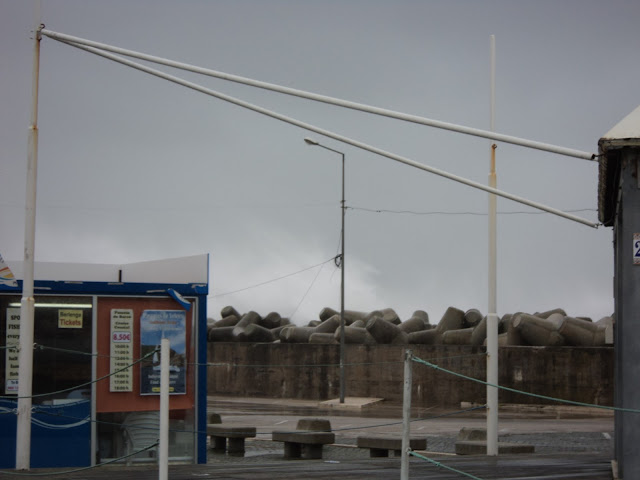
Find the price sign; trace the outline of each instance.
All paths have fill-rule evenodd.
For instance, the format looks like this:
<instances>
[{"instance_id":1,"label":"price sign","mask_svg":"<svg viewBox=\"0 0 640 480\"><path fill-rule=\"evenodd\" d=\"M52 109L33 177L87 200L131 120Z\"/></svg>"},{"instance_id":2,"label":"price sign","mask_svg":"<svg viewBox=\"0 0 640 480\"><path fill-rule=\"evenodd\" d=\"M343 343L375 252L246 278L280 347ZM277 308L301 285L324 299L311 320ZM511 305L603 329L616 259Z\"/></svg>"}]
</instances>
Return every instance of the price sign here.
<instances>
[{"instance_id":1,"label":"price sign","mask_svg":"<svg viewBox=\"0 0 640 480\"><path fill-rule=\"evenodd\" d=\"M111 335L110 358L110 392L128 392L132 391L132 369L126 367L132 364L133 358L133 346L132 342L133 322L133 310L129 309L111 309Z\"/></svg>"},{"instance_id":2,"label":"price sign","mask_svg":"<svg viewBox=\"0 0 640 480\"><path fill-rule=\"evenodd\" d=\"M130 343L131 341L131 332L113 332L112 335L112 342L117 343Z\"/></svg>"}]
</instances>

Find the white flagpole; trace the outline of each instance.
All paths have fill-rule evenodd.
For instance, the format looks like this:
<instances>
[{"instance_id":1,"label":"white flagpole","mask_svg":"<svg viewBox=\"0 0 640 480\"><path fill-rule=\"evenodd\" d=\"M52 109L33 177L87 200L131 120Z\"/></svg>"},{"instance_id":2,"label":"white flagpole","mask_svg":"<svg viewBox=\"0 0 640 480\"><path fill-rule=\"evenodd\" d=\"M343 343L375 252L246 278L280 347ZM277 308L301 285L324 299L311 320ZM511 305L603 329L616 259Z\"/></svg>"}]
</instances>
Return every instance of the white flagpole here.
<instances>
[{"instance_id":1,"label":"white flagpole","mask_svg":"<svg viewBox=\"0 0 640 480\"><path fill-rule=\"evenodd\" d=\"M497 225L496 198L495 194L489 194L489 214L488 233L489 261L487 331L487 382L492 385L498 385L498 330L497 299ZM487 386L487 455L498 456L498 388L491 386ZM495 36L491 35L490 39L491 55L491 73L490 127L493 132L495 126ZM496 189L497 182L495 160L495 154L496 144L491 144L491 158L489 178L489 187Z\"/></svg>"},{"instance_id":2,"label":"white flagpole","mask_svg":"<svg viewBox=\"0 0 640 480\"><path fill-rule=\"evenodd\" d=\"M38 4L36 15L36 26L34 30L34 41L32 83L32 101L31 120L29 128L29 137L26 190L24 263L23 288L21 304L18 381L18 403L16 441L16 470L30 470L32 387L33 360L34 316L35 305L34 294L34 264L37 172L38 148L38 129L37 125L38 111L39 63L40 56L41 26Z\"/></svg>"}]
</instances>

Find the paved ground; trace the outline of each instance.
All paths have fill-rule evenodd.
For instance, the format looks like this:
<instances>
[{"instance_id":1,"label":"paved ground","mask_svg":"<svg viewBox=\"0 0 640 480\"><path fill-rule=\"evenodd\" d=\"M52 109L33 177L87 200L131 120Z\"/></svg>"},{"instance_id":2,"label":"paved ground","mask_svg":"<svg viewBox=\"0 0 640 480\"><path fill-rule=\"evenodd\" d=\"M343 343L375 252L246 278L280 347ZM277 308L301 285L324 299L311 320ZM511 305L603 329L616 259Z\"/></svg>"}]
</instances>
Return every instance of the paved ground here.
<instances>
[{"instance_id":1,"label":"paved ground","mask_svg":"<svg viewBox=\"0 0 640 480\"><path fill-rule=\"evenodd\" d=\"M259 480L264 479L400 479L400 458L371 459L367 451L354 447L358 435L375 433L399 435L402 429L399 406L378 405L368 409L319 408L315 402L236 399L210 397L208 411L220 414L224 422L257 427L257 439L247 442L245 458L209 453L207 465L171 465L169 478L173 480L202 478ZM410 479L528 479L612 479L610 462L613 455L613 416L606 413L564 408L548 409L541 413L513 407L502 409L499 427L500 440L532 444L536 447L536 454L493 457L479 456L457 456L453 454L456 435L462 427L483 427L487 424L482 410L452 416L450 411L412 411L412 435L424 435L427 439L427 449L418 453L443 465L439 466L419 458L412 458L410 464ZM270 441L272 430L295 429L298 418L320 417L329 419L336 436L336 444L325 448L322 460L283 460L283 444ZM113 466L57 475L51 470L33 470L43 478L67 478L77 480L148 480L158 478L157 467L148 465L135 467ZM0 474L0 480L24 480L26 476L10 473ZM447 467L474 475L469 477L448 469Z\"/></svg>"}]
</instances>

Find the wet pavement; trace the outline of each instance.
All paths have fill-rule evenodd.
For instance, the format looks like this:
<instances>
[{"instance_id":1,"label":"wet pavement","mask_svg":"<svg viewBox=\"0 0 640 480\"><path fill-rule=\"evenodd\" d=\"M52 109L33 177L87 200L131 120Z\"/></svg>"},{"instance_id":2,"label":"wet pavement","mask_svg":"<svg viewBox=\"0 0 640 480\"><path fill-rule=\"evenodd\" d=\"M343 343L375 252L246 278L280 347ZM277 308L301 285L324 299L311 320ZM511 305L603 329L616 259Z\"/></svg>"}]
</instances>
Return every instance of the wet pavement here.
<instances>
[{"instance_id":1,"label":"wet pavement","mask_svg":"<svg viewBox=\"0 0 640 480\"><path fill-rule=\"evenodd\" d=\"M210 397L208 410L219 414L225 423L256 427L257 437L246 442L246 453L243 458L209 451L206 465L170 465L169 478L173 480L204 478L229 479L359 479L376 480L400 478L400 458L370 458L368 450L355 447L357 437L364 434L400 435L402 431L401 406L378 404L370 408L358 409L321 407L315 402L296 400L287 401ZM412 412L411 434L427 437L427 449L417 453L433 461L413 457L410 461L410 479L470 479L459 471L480 479L611 479L611 460L613 456L613 417L609 412L559 408L530 413L529 409L511 406L502 408L499 425L500 440L535 445L535 453L526 455L476 456L455 456L454 449L456 436L462 427L486 427L484 409L461 413L434 409ZM324 447L322 460L283 460L283 443L271 441L271 431L294 430L299 418L328 418L336 437L335 444ZM103 467L57 475L60 470L33 470L30 474L39 474L40 478L62 478L92 480L144 480L158 478L157 466L152 465L128 467L120 465ZM0 480L25 479L25 474L0 473Z\"/></svg>"}]
</instances>

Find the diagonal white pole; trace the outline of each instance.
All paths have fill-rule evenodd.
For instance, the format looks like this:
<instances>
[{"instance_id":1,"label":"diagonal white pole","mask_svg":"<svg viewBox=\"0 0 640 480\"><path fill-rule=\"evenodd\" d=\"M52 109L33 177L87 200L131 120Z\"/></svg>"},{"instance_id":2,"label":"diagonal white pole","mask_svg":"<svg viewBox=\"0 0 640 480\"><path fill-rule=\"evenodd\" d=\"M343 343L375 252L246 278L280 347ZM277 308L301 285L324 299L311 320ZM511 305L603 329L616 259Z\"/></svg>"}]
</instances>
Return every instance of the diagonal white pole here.
<instances>
[{"instance_id":1,"label":"diagonal white pole","mask_svg":"<svg viewBox=\"0 0 640 480\"><path fill-rule=\"evenodd\" d=\"M405 121L498 141L587 160L594 160L597 156L592 153L525 139L493 132L431 119L349 101L246 78L167 59L109 45L49 30L44 30L43 34L53 39L68 43L83 45L159 64L221 79L311 100Z\"/></svg>"},{"instance_id":2,"label":"diagonal white pole","mask_svg":"<svg viewBox=\"0 0 640 480\"><path fill-rule=\"evenodd\" d=\"M597 229L598 224L590 221L545 205L506 192L491 188L485 185L417 162L358 141L295 119L221 93L205 87L125 59L98 49L63 41L61 42L122 64L172 82L267 116L316 133L370 152L443 177L511 200Z\"/></svg>"}]
</instances>

